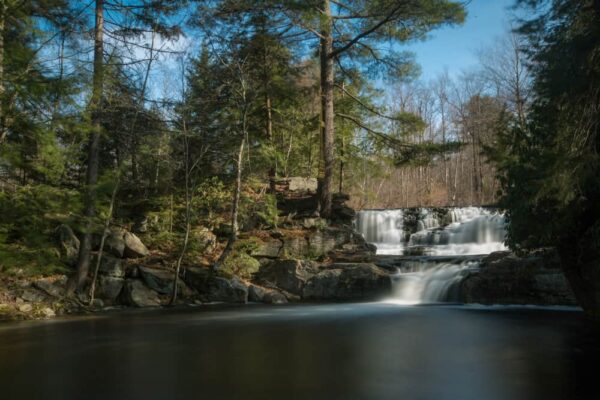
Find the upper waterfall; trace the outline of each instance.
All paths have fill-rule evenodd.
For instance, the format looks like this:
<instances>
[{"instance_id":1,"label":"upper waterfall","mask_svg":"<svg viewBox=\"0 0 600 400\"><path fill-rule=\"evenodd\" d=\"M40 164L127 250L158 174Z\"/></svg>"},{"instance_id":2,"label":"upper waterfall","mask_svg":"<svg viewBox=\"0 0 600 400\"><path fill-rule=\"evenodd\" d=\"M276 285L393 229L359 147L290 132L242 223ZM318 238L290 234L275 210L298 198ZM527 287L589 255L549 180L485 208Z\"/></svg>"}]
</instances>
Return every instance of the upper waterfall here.
<instances>
[{"instance_id":1,"label":"upper waterfall","mask_svg":"<svg viewBox=\"0 0 600 400\"><path fill-rule=\"evenodd\" d=\"M356 230L364 236L366 241L377 246L377 254L404 255L418 254L431 255L464 255L487 254L496 251L506 250L504 243L506 232L506 223L504 215L495 209L479 207L437 209L430 208L379 210L363 210L358 213L356 221Z\"/></svg>"}]
</instances>

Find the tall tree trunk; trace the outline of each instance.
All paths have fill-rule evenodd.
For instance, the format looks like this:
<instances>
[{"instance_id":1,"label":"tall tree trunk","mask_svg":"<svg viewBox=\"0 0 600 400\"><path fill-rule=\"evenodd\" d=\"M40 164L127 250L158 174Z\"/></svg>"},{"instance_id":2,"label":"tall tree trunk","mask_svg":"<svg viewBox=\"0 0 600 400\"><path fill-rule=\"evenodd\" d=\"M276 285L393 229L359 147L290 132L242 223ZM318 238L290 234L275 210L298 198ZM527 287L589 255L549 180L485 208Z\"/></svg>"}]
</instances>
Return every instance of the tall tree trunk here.
<instances>
[{"instance_id":1,"label":"tall tree trunk","mask_svg":"<svg viewBox=\"0 0 600 400\"><path fill-rule=\"evenodd\" d=\"M177 299L179 282L179 276L182 262L187 250L191 228L191 210L190 187L190 177L189 154L189 143L186 126L184 120L184 134L185 156L185 217L186 227L184 239L181 251L177 260L174 276L174 281L169 305L174 305Z\"/></svg>"},{"instance_id":2,"label":"tall tree trunk","mask_svg":"<svg viewBox=\"0 0 600 400\"><path fill-rule=\"evenodd\" d=\"M320 187L320 212L321 216L326 218L331 216L333 178L334 172L334 67L332 54L333 48L332 23L330 0L322 0L323 15L321 25L320 57L321 65L321 116L323 167L323 178Z\"/></svg>"},{"instance_id":3,"label":"tall tree trunk","mask_svg":"<svg viewBox=\"0 0 600 400\"><path fill-rule=\"evenodd\" d=\"M269 87L268 82L265 82L265 111L266 115L265 128L266 136L274 151L273 123L272 122L272 103L271 98L269 92ZM275 192L275 183L277 167L277 157L275 156L269 169L269 176L270 188L273 193Z\"/></svg>"},{"instance_id":4,"label":"tall tree trunk","mask_svg":"<svg viewBox=\"0 0 600 400\"><path fill-rule=\"evenodd\" d=\"M95 213L96 183L97 185L99 157L99 147L101 124L102 95L103 83L103 27L104 23L103 10L103 0L96 0L95 21L94 58L93 82L92 95L90 107L91 111L92 127L89 139L86 179L84 213L86 220L83 234L81 242L77 266L77 273L75 282L71 286L70 291L77 290L81 290L85 284L88 274L90 261L93 220Z\"/></svg>"},{"instance_id":5,"label":"tall tree trunk","mask_svg":"<svg viewBox=\"0 0 600 400\"><path fill-rule=\"evenodd\" d=\"M6 0L0 0L0 144L4 141L7 133L5 127L5 119L3 104L4 95L5 91L4 82L4 37L5 27L6 11L7 9L6 4Z\"/></svg>"},{"instance_id":6,"label":"tall tree trunk","mask_svg":"<svg viewBox=\"0 0 600 400\"><path fill-rule=\"evenodd\" d=\"M343 193L344 170L345 143L343 136L341 138L341 152L339 170L339 193Z\"/></svg>"}]
</instances>

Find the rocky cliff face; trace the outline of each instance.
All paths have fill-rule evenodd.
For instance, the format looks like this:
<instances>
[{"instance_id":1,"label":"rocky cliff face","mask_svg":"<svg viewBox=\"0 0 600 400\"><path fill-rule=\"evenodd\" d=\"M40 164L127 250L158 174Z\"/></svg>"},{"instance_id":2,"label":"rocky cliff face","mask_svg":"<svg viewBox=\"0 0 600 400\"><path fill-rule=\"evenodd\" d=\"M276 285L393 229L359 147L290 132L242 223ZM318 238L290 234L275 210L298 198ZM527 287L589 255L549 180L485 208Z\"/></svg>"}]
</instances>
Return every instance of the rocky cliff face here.
<instances>
[{"instance_id":1,"label":"rocky cliff face","mask_svg":"<svg viewBox=\"0 0 600 400\"><path fill-rule=\"evenodd\" d=\"M523 304L546 305L577 305L576 300L568 282L561 268L560 261L554 252L540 252L534 255L520 258L509 252L497 252L491 254L482 260L479 270L470 273L462 282L460 288L460 300L467 303L494 304Z\"/></svg>"}]
</instances>

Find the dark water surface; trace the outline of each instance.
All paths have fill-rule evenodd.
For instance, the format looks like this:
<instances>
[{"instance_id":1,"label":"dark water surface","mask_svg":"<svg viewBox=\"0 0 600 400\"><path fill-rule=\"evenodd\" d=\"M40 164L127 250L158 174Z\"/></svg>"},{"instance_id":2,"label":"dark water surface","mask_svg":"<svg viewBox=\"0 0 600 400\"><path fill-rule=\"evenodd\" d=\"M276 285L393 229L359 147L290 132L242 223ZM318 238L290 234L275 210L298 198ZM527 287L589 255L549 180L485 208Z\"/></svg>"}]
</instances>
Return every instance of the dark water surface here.
<instances>
[{"instance_id":1,"label":"dark water surface","mask_svg":"<svg viewBox=\"0 0 600 400\"><path fill-rule=\"evenodd\" d=\"M600 336L576 309L496 308L452 306L400 306L385 304L343 304L269 307L257 306L120 313L88 318L0 326L0 399L365 399L493 400L498 399L600 399Z\"/></svg>"}]
</instances>

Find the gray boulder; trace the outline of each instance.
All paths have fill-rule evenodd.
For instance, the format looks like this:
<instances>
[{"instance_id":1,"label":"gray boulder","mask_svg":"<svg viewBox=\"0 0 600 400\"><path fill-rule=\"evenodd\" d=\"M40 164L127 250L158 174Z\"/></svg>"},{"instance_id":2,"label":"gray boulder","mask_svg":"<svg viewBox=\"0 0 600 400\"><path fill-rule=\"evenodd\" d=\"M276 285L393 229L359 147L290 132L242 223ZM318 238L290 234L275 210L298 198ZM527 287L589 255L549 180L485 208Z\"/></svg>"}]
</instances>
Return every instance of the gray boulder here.
<instances>
[{"instance_id":1,"label":"gray boulder","mask_svg":"<svg viewBox=\"0 0 600 400\"><path fill-rule=\"evenodd\" d=\"M281 240L274 238L268 238L259 242L256 249L252 250L251 256L259 258L277 258L282 248L282 244Z\"/></svg>"},{"instance_id":2,"label":"gray boulder","mask_svg":"<svg viewBox=\"0 0 600 400\"><path fill-rule=\"evenodd\" d=\"M117 277L121 278L125 276L126 272L125 266L123 260L110 255L103 254L100 264L99 269L99 274L108 276ZM92 259L91 269L95 268L97 260L97 254Z\"/></svg>"},{"instance_id":3,"label":"gray boulder","mask_svg":"<svg viewBox=\"0 0 600 400\"><path fill-rule=\"evenodd\" d=\"M391 279L388 273L373 264L350 263L344 264L339 263L331 265L309 279L303 290L303 298L310 300L360 301L365 300L376 300L389 295L391 292Z\"/></svg>"},{"instance_id":4,"label":"gray boulder","mask_svg":"<svg viewBox=\"0 0 600 400\"><path fill-rule=\"evenodd\" d=\"M160 306L160 300L157 293L145 286L141 280L127 280L122 293L123 300L125 304L136 307L153 307Z\"/></svg>"},{"instance_id":5,"label":"gray boulder","mask_svg":"<svg viewBox=\"0 0 600 400\"><path fill-rule=\"evenodd\" d=\"M147 248L139 238L134 234L130 232L125 232L123 238L124 247L124 251L123 255L127 258L139 258L147 256L151 253L149 251Z\"/></svg>"},{"instance_id":6,"label":"gray boulder","mask_svg":"<svg viewBox=\"0 0 600 400\"><path fill-rule=\"evenodd\" d=\"M558 257L552 252L544 252L525 257L519 257L509 252L497 252L491 254L482 260L479 270L470 274L460 284L460 300L469 303L494 304L524 304L547 305L575 305L576 301L573 293L562 271Z\"/></svg>"},{"instance_id":7,"label":"gray boulder","mask_svg":"<svg viewBox=\"0 0 600 400\"><path fill-rule=\"evenodd\" d=\"M51 296L60 298L64 296L66 292L67 280L69 279L65 276L58 277L52 277L40 278L35 280L32 285L36 288L41 290Z\"/></svg>"},{"instance_id":8,"label":"gray boulder","mask_svg":"<svg viewBox=\"0 0 600 400\"><path fill-rule=\"evenodd\" d=\"M237 278L228 279L220 277L213 277L208 280L206 297L208 301L219 301L231 303L246 303L248 300L248 288Z\"/></svg>"},{"instance_id":9,"label":"gray boulder","mask_svg":"<svg viewBox=\"0 0 600 400\"><path fill-rule=\"evenodd\" d=\"M98 287L97 296L107 302L114 303L116 302L123 288L125 282L122 278L107 276L100 276L98 279Z\"/></svg>"},{"instance_id":10,"label":"gray boulder","mask_svg":"<svg viewBox=\"0 0 600 400\"><path fill-rule=\"evenodd\" d=\"M248 300L253 302L257 302L271 304L284 304L288 302L287 298L283 294L276 290L270 289L255 285L250 285L248 289Z\"/></svg>"},{"instance_id":11,"label":"gray boulder","mask_svg":"<svg viewBox=\"0 0 600 400\"><path fill-rule=\"evenodd\" d=\"M103 249L103 253L109 254L113 256L118 258L122 258L124 254L125 248L125 243L123 239L124 234L124 230L118 229L115 228L106 236ZM98 239L98 248L100 244L101 238Z\"/></svg>"},{"instance_id":12,"label":"gray boulder","mask_svg":"<svg viewBox=\"0 0 600 400\"><path fill-rule=\"evenodd\" d=\"M171 294L173 289L174 279L174 273L163 269L144 267L140 266L138 269L141 277L148 287L157 292L161 294Z\"/></svg>"},{"instance_id":13,"label":"gray boulder","mask_svg":"<svg viewBox=\"0 0 600 400\"><path fill-rule=\"evenodd\" d=\"M276 260L262 267L257 275L258 282L265 284L265 286L280 288L292 294L301 296L303 291L304 286L308 280L319 271L315 263L309 261L293 260Z\"/></svg>"},{"instance_id":14,"label":"gray boulder","mask_svg":"<svg viewBox=\"0 0 600 400\"><path fill-rule=\"evenodd\" d=\"M236 277L229 279L213 275L210 268L195 267L197 268L188 268L184 277L185 283L193 289L197 290L200 296L207 301L214 301L234 303L246 303L248 300L248 289L246 285Z\"/></svg>"},{"instance_id":15,"label":"gray boulder","mask_svg":"<svg viewBox=\"0 0 600 400\"><path fill-rule=\"evenodd\" d=\"M36 290L27 289L22 292L21 296L20 296L22 300L32 303L36 303L43 302L49 299L48 295L37 290Z\"/></svg>"}]
</instances>

